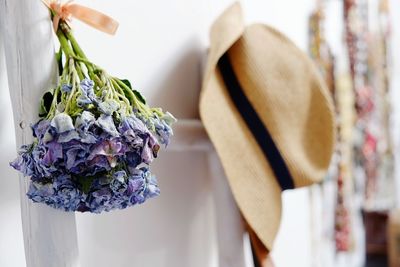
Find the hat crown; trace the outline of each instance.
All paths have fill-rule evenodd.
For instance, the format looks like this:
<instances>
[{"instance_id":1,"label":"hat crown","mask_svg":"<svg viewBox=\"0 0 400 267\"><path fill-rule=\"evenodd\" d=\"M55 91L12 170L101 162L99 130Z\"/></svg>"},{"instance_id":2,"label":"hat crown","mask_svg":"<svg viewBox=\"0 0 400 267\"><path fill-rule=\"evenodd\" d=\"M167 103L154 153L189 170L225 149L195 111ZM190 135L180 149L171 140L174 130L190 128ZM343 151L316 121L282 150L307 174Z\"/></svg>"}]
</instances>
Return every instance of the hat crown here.
<instances>
[{"instance_id":1,"label":"hat crown","mask_svg":"<svg viewBox=\"0 0 400 267\"><path fill-rule=\"evenodd\" d=\"M334 127L333 107L329 92L312 62L305 54L283 35L270 27L259 24L255 24L246 28L241 36L228 51L231 63L238 80L246 96L259 116L285 161L294 181L295 187L304 186L321 180L325 174L329 165L334 146Z\"/></svg>"}]
</instances>

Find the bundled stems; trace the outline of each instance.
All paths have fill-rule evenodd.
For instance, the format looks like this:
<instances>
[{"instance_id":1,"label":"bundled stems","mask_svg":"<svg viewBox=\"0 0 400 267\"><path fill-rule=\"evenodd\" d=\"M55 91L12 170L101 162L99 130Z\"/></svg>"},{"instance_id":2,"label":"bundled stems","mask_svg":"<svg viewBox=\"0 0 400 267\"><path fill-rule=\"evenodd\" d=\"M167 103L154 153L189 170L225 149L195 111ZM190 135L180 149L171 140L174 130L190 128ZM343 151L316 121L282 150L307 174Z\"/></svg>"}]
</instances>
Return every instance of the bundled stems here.
<instances>
[{"instance_id":1,"label":"bundled stems","mask_svg":"<svg viewBox=\"0 0 400 267\"><path fill-rule=\"evenodd\" d=\"M131 88L121 80L117 78L109 76L106 72L91 62L90 62L74 37L70 28L65 22L61 21L56 34L60 43L60 48L66 59L66 63L61 78L61 88L64 84L68 84L72 86L71 91L67 94L64 112L73 114L74 103L73 105L74 98L79 97L80 92L77 89L79 82L83 80L87 77L95 83L95 91L98 97L103 97L107 100L115 100L123 104L122 111L129 113L125 115L131 114L135 111L145 118L165 115L158 109L152 109L140 100L137 97ZM51 111L47 117L55 116L57 101L53 101Z\"/></svg>"},{"instance_id":2,"label":"bundled stems","mask_svg":"<svg viewBox=\"0 0 400 267\"><path fill-rule=\"evenodd\" d=\"M122 80L116 77L111 76L104 70L90 61L74 37L70 27L64 21L60 21L59 27L57 31L57 36L60 43L60 50L64 55L66 61L60 80L61 84L55 89L55 94L59 96L54 98L46 118L51 119L58 113L63 112L74 118L86 109L95 113L97 109L100 113L105 112L109 115L113 115L117 122L126 117L133 115L141 119L151 131L157 132L164 143L168 143L168 139L172 132L170 126L176 119L169 113L165 113L159 108L152 108L147 105L142 95L137 91L132 89L130 83L126 80Z\"/></svg>"},{"instance_id":3,"label":"bundled stems","mask_svg":"<svg viewBox=\"0 0 400 267\"><path fill-rule=\"evenodd\" d=\"M61 75L57 87L45 93L41 102L39 114L42 118L32 125L34 141L21 147L18 157L11 163L12 167L30 177L30 185L27 196L35 202L44 203L52 207L68 211L93 212L98 213L115 209L122 209L141 203L160 194L156 179L149 170L149 165L157 155L161 144L167 145L172 132L171 124L176 120L170 113L164 113L158 108L149 108L140 92L132 89L129 81L110 76L106 71L89 61L74 37L70 28L64 21L60 21L59 27L56 33L60 43L60 51L57 56L60 63L65 58L64 66L59 65Z\"/></svg>"}]
</instances>

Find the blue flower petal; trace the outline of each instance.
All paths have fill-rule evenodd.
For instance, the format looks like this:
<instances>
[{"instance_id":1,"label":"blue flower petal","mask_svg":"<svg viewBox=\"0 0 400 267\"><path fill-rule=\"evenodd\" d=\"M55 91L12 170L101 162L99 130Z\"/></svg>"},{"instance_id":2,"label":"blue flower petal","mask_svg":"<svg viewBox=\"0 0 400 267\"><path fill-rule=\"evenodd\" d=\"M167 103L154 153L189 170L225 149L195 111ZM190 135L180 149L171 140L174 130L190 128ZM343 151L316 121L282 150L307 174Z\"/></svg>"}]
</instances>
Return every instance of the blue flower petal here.
<instances>
[{"instance_id":1,"label":"blue flower petal","mask_svg":"<svg viewBox=\"0 0 400 267\"><path fill-rule=\"evenodd\" d=\"M112 136L119 136L119 134L114 123L112 116L101 114L99 118L97 119L96 124L107 133L111 135Z\"/></svg>"},{"instance_id":2,"label":"blue flower petal","mask_svg":"<svg viewBox=\"0 0 400 267\"><path fill-rule=\"evenodd\" d=\"M71 117L68 115L64 113L59 113L53 118L51 122L51 126L54 127L57 133L62 133L73 130L74 128L73 122Z\"/></svg>"}]
</instances>

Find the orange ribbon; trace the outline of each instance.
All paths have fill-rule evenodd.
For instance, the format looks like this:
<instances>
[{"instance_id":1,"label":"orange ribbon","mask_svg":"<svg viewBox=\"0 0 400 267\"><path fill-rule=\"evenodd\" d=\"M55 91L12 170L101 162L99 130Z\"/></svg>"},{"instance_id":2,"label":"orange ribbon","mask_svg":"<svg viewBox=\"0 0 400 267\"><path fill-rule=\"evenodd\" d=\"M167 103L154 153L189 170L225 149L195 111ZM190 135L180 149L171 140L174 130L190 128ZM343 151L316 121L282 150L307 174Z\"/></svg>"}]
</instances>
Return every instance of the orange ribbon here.
<instances>
[{"instance_id":1,"label":"orange ribbon","mask_svg":"<svg viewBox=\"0 0 400 267\"><path fill-rule=\"evenodd\" d=\"M72 3L73 0L71 0L65 3L61 3L61 1L57 0L42 0L43 3L50 9L55 12L53 20L53 26L55 31L57 31L60 20L62 20L66 22L70 22L72 17L73 17L87 24L92 27L109 34L114 35L119 25L117 21L106 15L98 11L78 4Z\"/></svg>"}]
</instances>

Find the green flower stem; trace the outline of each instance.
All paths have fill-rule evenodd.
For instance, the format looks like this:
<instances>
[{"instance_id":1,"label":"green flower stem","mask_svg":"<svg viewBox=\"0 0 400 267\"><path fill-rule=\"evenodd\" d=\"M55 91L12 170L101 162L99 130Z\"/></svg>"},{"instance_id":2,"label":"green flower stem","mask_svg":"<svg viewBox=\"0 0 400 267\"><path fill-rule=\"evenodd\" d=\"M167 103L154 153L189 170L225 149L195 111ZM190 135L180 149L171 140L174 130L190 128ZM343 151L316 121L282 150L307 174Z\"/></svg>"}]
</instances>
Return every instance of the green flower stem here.
<instances>
[{"instance_id":1,"label":"green flower stem","mask_svg":"<svg viewBox=\"0 0 400 267\"><path fill-rule=\"evenodd\" d=\"M50 109L46 117L46 119L52 119L55 115L57 109L58 101L58 95L61 91L60 87L61 89L62 84L67 83L68 85L69 81L69 60L67 60L63 68L60 80L61 81L59 86L55 89L52 102L50 108ZM66 48L68 52L68 44L67 42L63 42L63 46L66 47ZM63 102L64 97L64 93L61 93L61 102ZM63 49L60 45L60 50L63 51ZM63 40L64 41L66 41L65 36Z\"/></svg>"},{"instance_id":2,"label":"green flower stem","mask_svg":"<svg viewBox=\"0 0 400 267\"><path fill-rule=\"evenodd\" d=\"M116 92L117 97L122 100L125 104L130 113L132 112L132 108L129 100L125 95L122 89L115 80L111 79L111 83L113 86L113 87L117 89ZM117 98L116 100L118 100Z\"/></svg>"},{"instance_id":3,"label":"green flower stem","mask_svg":"<svg viewBox=\"0 0 400 267\"><path fill-rule=\"evenodd\" d=\"M86 67L88 70L88 74L91 80L92 79L100 88L104 86L104 84L99 77L95 72L95 70L101 70L101 68L96 65L88 60L89 59L82 58L78 56L74 56L74 59L78 61L83 62Z\"/></svg>"},{"instance_id":4,"label":"green flower stem","mask_svg":"<svg viewBox=\"0 0 400 267\"><path fill-rule=\"evenodd\" d=\"M145 116L148 117L149 115L149 114L146 109L142 109L144 108L140 105L140 102L136 97L130 88L128 87L122 82L118 79L113 79L114 82L117 83L118 87L121 88L123 94L130 100L131 106L132 106Z\"/></svg>"},{"instance_id":5,"label":"green flower stem","mask_svg":"<svg viewBox=\"0 0 400 267\"><path fill-rule=\"evenodd\" d=\"M72 46L76 53L76 55L84 59L87 59L83 51L78 44L72 33L72 31L70 27L63 21L60 21L60 25L59 29L65 34L66 38L70 41Z\"/></svg>"},{"instance_id":6,"label":"green flower stem","mask_svg":"<svg viewBox=\"0 0 400 267\"><path fill-rule=\"evenodd\" d=\"M61 27L63 31L70 42L72 46L74 51L75 51L77 56L83 59L87 60L87 58L85 54L79 45L72 33L72 31L68 25L64 22L61 22L60 25L60 29ZM92 64L86 64L86 66L88 70L89 73L92 74L94 70Z\"/></svg>"},{"instance_id":7,"label":"green flower stem","mask_svg":"<svg viewBox=\"0 0 400 267\"><path fill-rule=\"evenodd\" d=\"M60 87L59 85L55 90L53 100L51 104L50 110L49 111L46 117L46 119L50 119L54 117L57 106L57 97Z\"/></svg>"},{"instance_id":8,"label":"green flower stem","mask_svg":"<svg viewBox=\"0 0 400 267\"><path fill-rule=\"evenodd\" d=\"M70 57L76 56L70 45L66 37L61 29L59 27L56 34L59 40L61 49L62 49L66 57L66 61L68 61ZM68 64L67 62L66 64Z\"/></svg>"},{"instance_id":9,"label":"green flower stem","mask_svg":"<svg viewBox=\"0 0 400 267\"><path fill-rule=\"evenodd\" d=\"M79 79L79 80L83 80L85 77L83 73L83 71L80 65L81 64L75 64L75 69L78 75Z\"/></svg>"},{"instance_id":10,"label":"green flower stem","mask_svg":"<svg viewBox=\"0 0 400 267\"><path fill-rule=\"evenodd\" d=\"M93 67L94 69L101 70L101 68L88 60L88 59L83 58L75 55L74 58L75 59L78 61L84 62L87 65L89 65Z\"/></svg>"},{"instance_id":11,"label":"green flower stem","mask_svg":"<svg viewBox=\"0 0 400 267\"><path fill-rule=\"evenodd\" d=\"M111 82L108 80L106 84L107 87L106 88L108 89L106 94L106 98L109 99L113 99L114 97L114 88L112 86Z\"/></svg>"},{"instance_id":12,"label":"green flower stem","mask_svg":"<svg viewBox=\"0 0 400 267\"><path fill-rule=\"evenodd\" d=\"M102 97L101 92L106 91L105 99L119 101L121 108L125 112L132 113L134 109L142 116L146 118L157 116L165 116L161 109L151 108L145 104L137 97L132 89L119 79L114 77L109 76L106 72L96 65L89 61L73 35L71 28L64 21L60 21L59 28L57 31L57 36L60 42L61 49L64 53L67 60L61 78L61 84L67 83L72 85L72 91L62 95L61 101L65 106L64 112L74 114L80 110L76 105L76 98L79 97L80 92L79 88L81 80L88 77L95 82L98 97ZM57 101L56 99L51 108L52 113L57 111ZM60 86L57 89L57 94L61 91Z\"/></svg>"},{"instance_id":13,"label":"green flower stem","mask_svg":"<svg viewBox=\"0 0 400 267\"><path fill-rule=\"evenodd\" d=\"M93 73L93 74L92 76L89 72L89 76L100 88L104 86L103 82L102 82L98 76Z\"/></svg>"},{"instance_id":14,"label":"green flower stem","mask_svg":"<svg viewBox=\"0 0 400 267\"><path fill-rule=\"evenodd\" d=\"M59 73L63 73L62 57L63 53L62 48L60 45L59 50L56 54L56 59L59 72Z\"/></svg>"},{"instance_id":15,"label":"green flower stem","mask_svg":"<svg viewBox=\"0 0 400 267\"><path fill-rule=\"evenodd\" d=\"M93 63L86 59L82 58L78 56L74 56L74 59L83 63L85 63L84 64L88 70L89 77L98 84L99 84L99 88L100 87L104 86L103 82L102 82L97 74L95 74L94 70L101 70L101 68L97 66ZM92 70L89 69L92 68Z\"/></svg>"},{"instance_id":16,"label":"green flower stem","mask_svg":"<svg viewBox=\"0 0 400 267\"><path fill-rule=\"evenodd\" d=\"M137 107L136 102L137 102L136 98L132 92L130 95L129 91L131 91L130 89L124 86L121 86L121 85L118 79L112 78L111 77L111 81L113 81L117 86L123 90L123 92L129 100L132 105L136 105ZM122 81L121 83L123 84Z\"/></svg>"},{"instance_id":17,"label":"green flower stem","mask_svg":"<svg viewBox=\"0 0 400 267\"><path fill-rule=\"evenodd\" d=\"M136 97L131 89L125 84L117 78L110 78L112 79L122 88L126 96L131 100L131 104L133 105L144 115L148 117L152 115L147 106L143 105Z\"/></svg>"},{"instance_id":18,"label":"green flower stem","mask_svg":"<svg viewBox=\"0 0 400 267\"><path fill-rule=\"evenodd\" d=\"M69 74L69 63L68 61L64 64L63 71L61 77L62 81L67 82L68 82Z\"/></svg>"},{"instance_id":19,"label":"green flower stem","mask_svg":"<svg viewBox=\"0 0 400 267\"><path fill-rule=\"evenodd\" d=\"M99 77L95 74L94 70L98 67L89 61L73 35L71 29L65 22L61 21L60 23L60 27L68 40L70 42L74 52L75 52L74 57L76 59L82 63L87 69L89 77L99 85L101 88L104 84L100 82L100 81ZM82 73L83 70L81 65L77 70L80 77L84 76Z\"/></svg>"},{"instance_id":20,"label":"green flower stem","mask_svg":"<svg viewBox=\"0 0 400 267\"><path fill-rule=\"evenodd\" d=\"M61 28L63 27L60 27L57 31L57 36L59 40L61 49L62 49L66 57L66 60L69 61L70 59L75 57L75 53L73 49L71 48L70 43L67 38L63 30ZM76 64L77 72L78 75L80 79L83 79L84 77L81 67Z\"/></svg>"},{"instance_id":21,"label":"green flower stem","mask_svg":"<svg viewBox=\"0 0 400 267\"><path fill-rule=\"evenodd\" d=\"M125 102L127 101L127 104L131 105L130 104L129 99L125 96L124 91L120 88L116 82L112 80L112 83L113 85L116 89L116 95Z\"/></svg>"},{"instance_id":22,"label":"green flower stem","mask_svg":"<svg viewBox=\"0 0 400 267\"><path fill-rule=\"evenodd\" d=\"M151 108L151 112L152 112L159 116L160 117L164 116L164 114L161 108Z\"/></svg>"},{"instance_id":23,"label":"green flower stem","mask_svg":"<svg viewBox=\"0 0 400 267\"><path fill-rule=\"evenodd\" d=\"M77 71L75 67L74 61L71 57L69 62L70 66L70 73L72 77L72 88L70 93L66 102L65 110L64 110L67 115L72 101L73 96L75 95L75 91L77 86L79 87L79 76Z\"/></svg>"}]
</instances>

